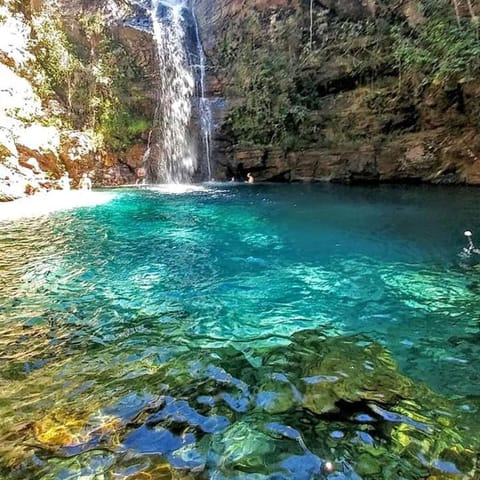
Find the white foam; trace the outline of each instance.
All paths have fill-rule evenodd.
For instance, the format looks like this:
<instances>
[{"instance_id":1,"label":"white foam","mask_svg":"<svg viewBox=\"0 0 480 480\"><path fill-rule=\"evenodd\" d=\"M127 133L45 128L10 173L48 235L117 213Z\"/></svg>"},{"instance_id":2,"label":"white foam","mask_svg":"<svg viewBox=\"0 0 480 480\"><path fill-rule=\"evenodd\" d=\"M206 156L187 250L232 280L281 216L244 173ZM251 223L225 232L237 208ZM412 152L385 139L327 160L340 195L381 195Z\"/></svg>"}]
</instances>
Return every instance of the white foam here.
<instances>
[{"instance_id":1,"label":"white foam","mask_svg":"<svg viewBox=\"0 0 480 480\"><path fill-rule=\"evenodd\" d=\"M157 185L145 185L141 187L148 190L157 191L163 194L183 194L193 192L204 192L209 190L202 185L182 184L161 184Z\"/></svg>"},{"instance_id":2,"label":"white foam","mask_svg":"<svg viewBox=\"0 0 480 480\"><path fill-rule=\"evenodd\" d=\"M71 191L67 192L59 191L53 192L41 193L25 198L9 202L0 203L0 221L7 221L30 217L34 217L46 215L59 211L73 209L81 207L89 207L104 204L109 202L114 198L115 194L107 192Z\"/></svg>"}]
</instances>

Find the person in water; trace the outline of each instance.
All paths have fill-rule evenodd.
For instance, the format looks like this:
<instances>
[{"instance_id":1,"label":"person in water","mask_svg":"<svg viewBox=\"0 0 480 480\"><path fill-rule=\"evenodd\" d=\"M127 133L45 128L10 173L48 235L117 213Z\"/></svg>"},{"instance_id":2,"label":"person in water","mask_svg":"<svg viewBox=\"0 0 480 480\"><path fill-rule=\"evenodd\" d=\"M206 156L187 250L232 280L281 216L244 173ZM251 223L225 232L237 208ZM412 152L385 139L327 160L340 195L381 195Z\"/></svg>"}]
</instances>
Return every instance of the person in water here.
<instances>
[{"instance_id":1,"label":"person in water","mask_svg":"<svg viewBox=\"0 0 480 480\"><path fill-rule=\"evenodd\" d=\"M139 167L136 172L136 185L144 185L146 182L146 171L144 167Z\"/></svg>"},{"instance_id":2,"label":"person in water","mask_svg":"<svg viewBox=\"0 0 480 480\"><path fill-rule=\"evenodd\" d=\"M468 244L463 250L464 253L469 256L473 253L476 254L480 254L480 250L474 245L472 237L473 237L472 232L468 230L464 232L465 237L467 238Z\"/></svg>"},{"instance_id":3,"label":"person in water","mask_svg":"<svg viewBox=\"0 0 480 480\"><path fill-rule=\"evenodd\" d=\"M91 190L92 188L92 183L87 173L84 173L81 178L79 184L79 188L82 190Z\"/></svg>"},{"instance_id":4,"label":"person in water","mask_svg":"<svg viewBox=\"0 0 480 480\"><path fill-rule=\"evenodd\" d=\"M70 189L70 184L71 180L67 171L60 179L59 182L60 188L65 191L69 191Z\"/></svg>"},{"instance_id":5,"label":"person in water","mask_svg":"<svg viewBox=\"0 0 480 480\"><path fill-rule=\"evenodd\" d=\"M250 183L251 184L255 182L255 180L253 176L249 171L247 174L247 183Z\"/></svg>"}]
</instances>

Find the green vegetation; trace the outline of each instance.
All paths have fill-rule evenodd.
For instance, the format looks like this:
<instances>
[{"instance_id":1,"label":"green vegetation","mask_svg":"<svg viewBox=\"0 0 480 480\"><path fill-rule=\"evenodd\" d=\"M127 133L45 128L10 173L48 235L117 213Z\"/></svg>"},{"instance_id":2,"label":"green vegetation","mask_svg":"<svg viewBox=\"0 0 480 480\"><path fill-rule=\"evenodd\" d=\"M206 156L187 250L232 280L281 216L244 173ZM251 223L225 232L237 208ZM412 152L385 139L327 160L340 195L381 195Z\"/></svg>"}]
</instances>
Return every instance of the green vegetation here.
<instances>
[{"instance_id":1,"label":"green vegetation","mask_svg":"<svg viewBox=\"0 0 480 480\"><path fill-rule=\"evenodd\" d=\"M448 0L418 0L418 10L408 19L399 2L385 1L376 16L357 20L342 18L317 8L313 20L313 33L311 42L308 10L283 11L275 16L256 10L246 10L240 25L227 28L213 56L213 63L226 80L228 96L235 99L229 118L230 133L236 144L262 148L279 147L287 151L313 146L326 147L375 137L380 141L386 136L420 130L420 113L427 95L444 95L440 103L456 102L443 91L477 78L480 73L479 21L465 6L461 18Z\"/></svg>"},{"instance_id":2,"label":"green vegetation","mask_svg":"<svg viewBox=\"0 0 480 480\"><path fill-rule=\"evenodd\" d=\"M141 135L151 127L150 121L145 118L135 108L135 100L125 95L129 82L140 74L122 46L112 38L104 17L100 12L81 12L78 17L80 26L86 45L75 44L67 37L59 8L54 4L46 3L41 13L35 15L31 18L34 41L32 47L37 63L31 73L27 72L43 100L57 96L62 99L67 111L54 120L55 125L60 122L69 127L94 131L100 145L115 150L124 150L137 141ZM29 16L29 5L17 2L16 7ZM36 74L40 70L41 75Z\"/></svg>"},{"instance_id":3,"label":"green vegetation","mask_svg":"<svg viewBox=\"0 0 480 480\"><path fill-rule=\"evenodd\" d=\"M134 143L138 136L148 131L152 128L152 123L149 119L136 115L130 111L121 108L119 109L110 108L105 110L100 120L102 134L106 143L113 149L121 150L125 145L129 145Z\"/></svg>"},{"instance_id":4,"label":"green vegetation","mask_svg":"<svg viewBox=\"0 0 480 480\"><path fill-rule=\"evenodd\" d=\"M40 95L43 97L48 96L55 92L61 91L66 84L67 88L67 95L70 100L72 92L72 84L75 74L81 67L81 61L74 55L72 47L68 41L60 20L58 13L51 7L47 7L42 15L37 16L32 19L32 27L35 37L34 45L32 49L38 62L38 66L44 71L43 81L36 84L40 89Z\"/></svg>"},{"instance_id":5,"label":"green vegetation","mask_svg":"<svg viewBox=\"0 0 480 480\"><path fill-rule=\"evenodd\" d=\"M302 112L292 102L294 90L292 79L284 74L288 67L288 59L280 54L275 56L267 50L256 52L256 59L245 57L241 63L237 72L242 78L241 84L243 91L239 92L244 95L244 103L233 110L231 117L232 124L236 134L243 138L248 138L252 143L270 144L285 141L289 128L294 129Z\"/></svg>"},{"instance_id":6,"label":"green vegetation","mask_svg":"<svg viewBox=\"0 0 480 480\"><path fill-rule=\"evenodd\" d=\"M266 37L262 20L255 12L251 12L242 26L242 30L235 34L232 30L228 32L220 48L218 62L225 70L234 65L234 80L228 88L229 95L242 100L240 104L233 108L229 119L233 136L240 142L253 145L280 145L290 149L298 136L298 129L305 117L305 109L296 99L295 77L298 67L294 51L290 49L288 43L298 35L295 30L298 16L294 16L288 20L273 27Z\"/></svg>"},{"instance_id":7,"label":"green vegetation","mask_svg":"<svg viewBox=\"0 0 480 480\"><path fill-rule=\"evenodd\" d=\"M456 19L453 11L446 0L436 0L434 6L431 0L423 2L425 21L414 29L404 25L392 27L392 34L394 41L393 53L399 67L400 73L411 77L414 81L422 83L441 82L452 80L471 80L480 70L480 47L478 25L476 19Z\"/></svg>"}]
</instances>

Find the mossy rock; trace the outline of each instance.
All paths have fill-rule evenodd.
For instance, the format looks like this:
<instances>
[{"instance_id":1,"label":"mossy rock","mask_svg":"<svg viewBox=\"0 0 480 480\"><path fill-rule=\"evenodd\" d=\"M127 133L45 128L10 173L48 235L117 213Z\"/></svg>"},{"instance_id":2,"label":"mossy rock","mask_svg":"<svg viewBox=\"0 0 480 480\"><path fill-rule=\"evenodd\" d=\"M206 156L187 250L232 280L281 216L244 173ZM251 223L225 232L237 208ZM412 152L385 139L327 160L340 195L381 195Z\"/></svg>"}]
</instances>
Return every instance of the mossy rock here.
<instances>
[{"instance_id":1,"label":"mossy rock","mask_svg":"<svg viewBox=\"0 0 480 480\"><path fill-rule=\"evenodd\" d=\"M287 349L279 349L267 358L266 364L272 368L281 367L281 371L288 372L288 377L303 396L303 406L318 415L337 411L339 402L355 403L372 401L386 405L393 404L403 398L408 398L412 396L415 388L412 381L400 374L395 363L386 349L380 345L365 341L358 337L327 338L320 336L318 332L311 331L294 334L292 345Z\"/></svg>"}]
</instances>

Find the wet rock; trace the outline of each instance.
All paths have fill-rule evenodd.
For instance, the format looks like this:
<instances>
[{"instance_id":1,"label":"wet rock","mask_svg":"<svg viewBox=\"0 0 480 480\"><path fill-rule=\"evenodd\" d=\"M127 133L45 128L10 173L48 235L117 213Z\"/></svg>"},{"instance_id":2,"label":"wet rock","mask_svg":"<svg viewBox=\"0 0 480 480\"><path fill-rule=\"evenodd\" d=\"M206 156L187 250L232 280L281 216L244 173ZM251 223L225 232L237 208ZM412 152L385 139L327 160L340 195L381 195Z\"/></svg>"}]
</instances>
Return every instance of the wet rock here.
<instances>
[{"instance_id":1,"label":"wet rock","mask_svg":"<svg viewBox=\"0 0 480 480\"><path fill-rule=\"evenodd\" d=\"M97 149L95 141L91 134L86 132L70 131L64 131L60 137L59 154L60 158L72 177L78 180L82 173L88 172L94 169L96 165L96 157Z\"/></svg>"},{"instance_id":2,"label":"wet rock","mask_svg":"<svg viewBox=\"0 0 480 480\"><path fill-rule=\"evenodd\" d=\"M57 128L53 127L48 127L38 124L33 124L16 130L15 135L15 140L19 154L20 163L25 163L32 157L36 159L43 170L52 174L59 176L62 172L59 160L60 134Z\"/></svg>"},{"instance_id":3,"label":"wet rock","mask_svg":"<svg viewBox=\"0 0 480 480\"><path fill-rule=\"evenodd\" d=\"M137 144L129 148L125 154L125 161L127 165L133 169L137 169L141 167L144 162L145 150L145 146Z\"/></svg>"},{"instance_id":4,"label":"wet rock","mask_svg":"<svg viewBox=\"0 0 480 480\"><path fill-rule=\"evenodd\" d=\"M294 335L294 344L288 349L270 354L265 365L282 369L301 394L301 404L313 412L319 414L338 411L341 402L356 403L370 400L382 404L391 404L409 396L413 388L412 382L398 372L396 365L384 348L375 344L364 346L358 344L358 338L332 338L324 339L303 333Z\"/></svg>"},{"instance_id":5,"label":"wet rock","mask_svg":"<svg viewBox=\"0 0 480 480\"><path fill-rule=\"evenodd\" d=\"M144 112L147 117L153 119L157 102L158 68L156 46L151 29L146 29L133 28L127 24L121 23L112 26L113 34L116 38L125 48L128 55L134 60L138 70L129 80L128 90L123 93L123 100L125 103L135 104L138 111Z\"/></svg>"}]
</instances>

